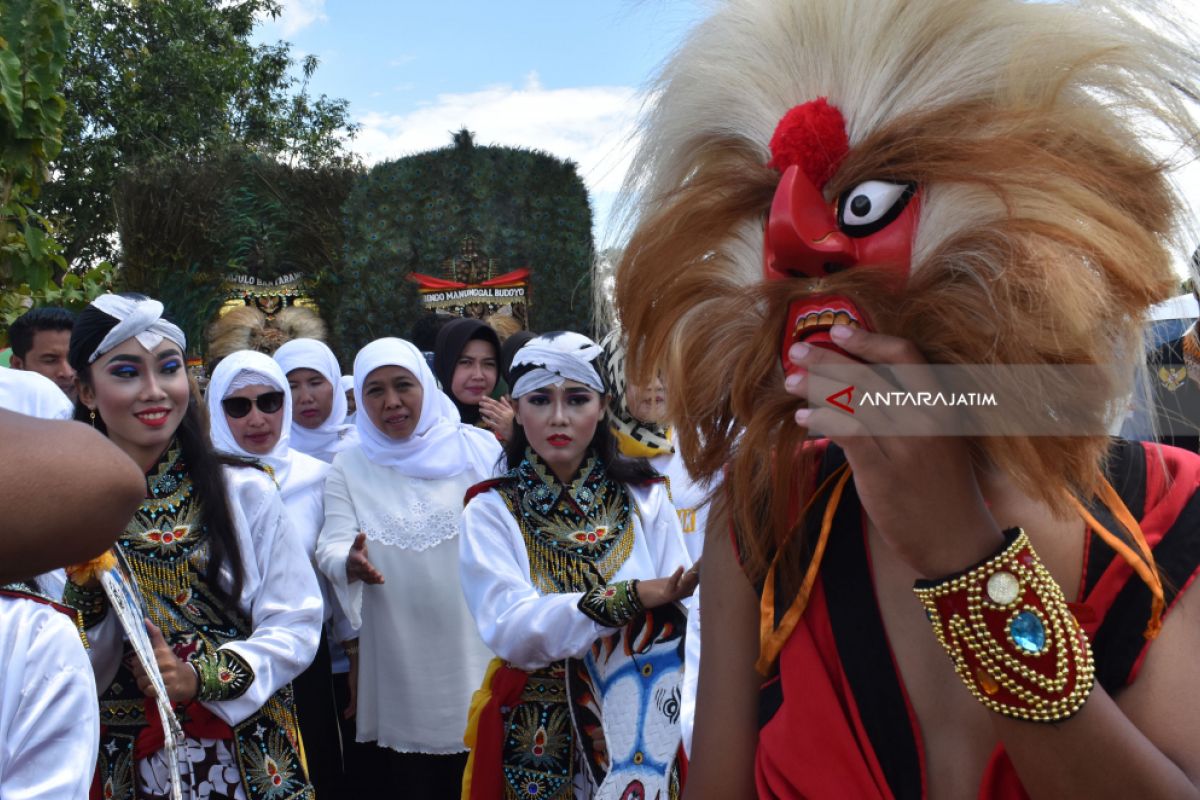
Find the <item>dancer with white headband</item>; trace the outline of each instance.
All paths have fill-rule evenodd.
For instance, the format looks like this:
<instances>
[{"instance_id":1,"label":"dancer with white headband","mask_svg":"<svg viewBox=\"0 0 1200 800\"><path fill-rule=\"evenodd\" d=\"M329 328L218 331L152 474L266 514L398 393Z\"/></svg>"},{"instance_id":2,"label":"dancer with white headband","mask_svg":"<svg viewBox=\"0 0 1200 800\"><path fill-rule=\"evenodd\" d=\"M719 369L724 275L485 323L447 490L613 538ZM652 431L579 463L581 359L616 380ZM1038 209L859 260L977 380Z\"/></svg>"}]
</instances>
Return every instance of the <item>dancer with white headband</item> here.
<instances>
[{"instance_id":1,"label":"dancer with white headband","mask_svg":"<svg viewBox=\"0 0 1200 800\"><path fill-rule=\"evenodd\" d=\"M561 800L587 797L619 780L614 797L637 782L646 790L640 796L667 795L677 780L679 655L684 621L675 603L691 596L697 581L665 483L644 461L621 458L604 416L608 395L600 366L602 349L580 333L558 332L533 338L518 351L511 366L516 413L513 437L504 446L508 473L472 488L461 522L462 586L481 635L497 657L473 708L468 738L474 745L465 799L520 795ZM606 679L631 667L627 654L647 659L620 701L608 696ZM652 754L631 745L644 740L660 745Z\"/></svg>"},{"instance_id":2,"label":"dancer with white headband","mask_svg":"<svg viewBox=\"0 0 1200 800\"><path fill-rule=\"evenodd\" d=\"M68 356L81 384L76 416L104 433L146 473L146 499L116 544L137 581L159 670L188 740L178 751L190 797L252 799L270 797L313 798L301 753L290 682L312 661L320 636L322 605L315 575L268 472L249 466L224 466L209 445L204 416L190 387L185 366L186 340L181 329L163 318L163 304L137 295L103 295L78 315ZM139 667L130 668L129 648L95 578L85 570L72 573L63 598L83 614L99 688L102 729L96 780L105 797L168 798L174 765L166 762L161 726L147 701L152 685Z\"/></svg>"}]
</instances>

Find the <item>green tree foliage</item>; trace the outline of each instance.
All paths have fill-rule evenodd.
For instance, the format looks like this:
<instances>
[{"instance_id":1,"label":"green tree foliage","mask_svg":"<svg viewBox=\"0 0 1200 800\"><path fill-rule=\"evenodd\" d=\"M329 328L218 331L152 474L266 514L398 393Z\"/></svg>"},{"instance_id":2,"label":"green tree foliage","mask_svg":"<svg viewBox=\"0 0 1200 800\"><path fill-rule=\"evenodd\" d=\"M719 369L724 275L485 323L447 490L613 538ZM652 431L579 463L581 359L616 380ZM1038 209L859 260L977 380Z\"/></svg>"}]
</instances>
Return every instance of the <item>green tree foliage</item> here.
<instances>
[{"instance_id":1,"label":"green tree foliage","mask_svg":"<svg viewBox=\"0 0 1200 800\"><path fill-rule=\"evenodd\" d=\"M343 288L324 315L338 334L343 364L363 344L382 335L406 336L421 309L415 284L407 278L413 271L440 276L444 262L460 253L463 237L474 236L480 251L495 260L497 273L531 267L530 327L543 331L559 329L588 330L591 320L591 265L593 258L590 207L587 192L573 164L543 153L507 147L478 147L465 129L456 134L452 146L378 165L357 183L345 208L346 259L337 277Z\"/></svg>"},{"instance_id":2,"label":"green tree foliage","mask_svg":"<svg viewBox=\"0 0 1200 800\"><path fill-rule=\"evenodd\" d=\"M65 71L66 116L62 152L55 161L56 180L45 188L44 206L47 215L61 221L64 260L74 268L116 256L114 190L123 172L162 158L198 160L235 144L296 166L343 166L351 163L342 142L354 133L345 101L309 96L306 83L318 64L311 55L297 65L286 42L255 46L250 39L257 20L279 14L276 0L94 0L77 5L77 22Z\"/></svg>"},{"instance_id":3,"label":"green tree foliage","mask_svg":"<svg viewBox=\"0 0 1200 800\"><path fill-rule=\"evenodd\" d=\"M120 288L143 292L163 301L199 351L204 327L215 315L223 300L222 284L230 274L242 274L269 281L297 271L315 281L314 298L322 308L333 304L337 288L334 266L340 261L343 245L340 211L358 171L351 167L329 166L318 168L295 167L241 148L230 148L196 160L161 158L123 176L115 194L115 207L123 250Z\"/></svg>"},{"instance_id":4,"label":"green tree foliage","mask_svg":"<svg viewBox=\"0 0 1200 800\"><path fill-rule=\"evenodd\" d=\"M107 264L57 284L52 278L66 267L52 223L34 207L49 173L49 163L60 153L66 104L60 89L68 50L71 15L66 0L0 0L0 324L7 325L35 304L79 307L106 287L111 276Z\"/></svg>"}]
</instances>

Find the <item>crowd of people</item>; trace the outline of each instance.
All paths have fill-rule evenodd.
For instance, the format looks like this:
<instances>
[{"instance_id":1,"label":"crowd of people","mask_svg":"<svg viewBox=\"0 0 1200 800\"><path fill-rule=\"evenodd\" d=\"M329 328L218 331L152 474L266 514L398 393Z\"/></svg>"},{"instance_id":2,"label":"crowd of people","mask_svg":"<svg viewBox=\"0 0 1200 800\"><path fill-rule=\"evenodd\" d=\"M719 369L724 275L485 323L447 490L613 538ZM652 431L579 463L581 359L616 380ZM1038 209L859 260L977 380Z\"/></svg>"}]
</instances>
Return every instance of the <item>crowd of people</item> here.
<instances>
[{"instance_id":1,"label":"crowd of people","mask_svg":"<svg viewBox=\"0 0 1200 800\"><path fill-rule=\"evenodd\" d=\"M345 375L313 312L236 309L191 343L155 298L103 293L78 314L35 308L11 326L12 369L0 369L1 496L7 532L0 553L0 800L35 798L363 798L851 798L1200 797L1200 700L1190 670L1200 651L1200 460L1190 428L1172 446L1110 437L1143 362L1143 315L1176 286L1168 241L1184 214L1146 130L1200 152L1194 26L1158 2L1030 3L1019 0L728 0L690 34L654 86L630 180L631 227L616 276L614 321L598 340L573 330L538 333L430 312L408 334L363 343ZM1000 416L936 407L945 368L970 366L1018 391ZM1200 379L1196 326L1149 361L1171 393ZM917 399L915 408L854 407L856 386ZM186 372L186 356L202 349L209 359L203 392ZM830 394L821 387L851 373L860 383ZM967 418L988 423L970 436L953 426Z\"/></svg>"},{"instance_id":2,"label":"crowd of people","mask_svg":"<svg viewBox=\"0 0 1200 800\"><path fill-rule=\"evenodd\" d=\"M386 796L454 797L462 793L469 741L504 741L491 753L475 747L471 772L477 797L489 780L546 797L574 796L576 770L565 665L607 634L617 634L643 610L690 600L698 575L668 490L643 453L620 455L616 408L626 408L599 346L580 334L522 334L506 354L496 331L477 319L444 320L430 354L399 338L380 338L359 350L350 376L353 422L336 355L320 339L291 338L272 352L233 350L210 362L203 397L184 367L189 344L158 301L138 295L107 294L97 298L76 318L60 310L32 312L15 325L11 338L22 357L59 348L62 358L26 359L0 378L34 378L63 401L55 404L25 383L11 384L3 403L24 414L80 420L115 444L143 472L144 497L115 544L140 600L162 684L183 728L176 763L170 763L152 698L155 683L133 652L100 582L108 561L85 561L41 574L22 574L8 589L78 613L78 627L58 631L58 651L75 654L70 700L14 758L54 765L38 782L38 796L171 797L171 772L181 775L186 796L209 798ZM539 690L496 731L470 714L473 697L490 693L500 665ZM24 364L41 364L70 380L73 398ZM653 424L669 456L660 385ZM27 773L4 772L2 797L21 796L17 784ZM673 751L658 768L662 781L679 780ZM241 313L233 324L265 320ZM209 335L229 338L229 323Z\"/></svg>"}]
</instances>

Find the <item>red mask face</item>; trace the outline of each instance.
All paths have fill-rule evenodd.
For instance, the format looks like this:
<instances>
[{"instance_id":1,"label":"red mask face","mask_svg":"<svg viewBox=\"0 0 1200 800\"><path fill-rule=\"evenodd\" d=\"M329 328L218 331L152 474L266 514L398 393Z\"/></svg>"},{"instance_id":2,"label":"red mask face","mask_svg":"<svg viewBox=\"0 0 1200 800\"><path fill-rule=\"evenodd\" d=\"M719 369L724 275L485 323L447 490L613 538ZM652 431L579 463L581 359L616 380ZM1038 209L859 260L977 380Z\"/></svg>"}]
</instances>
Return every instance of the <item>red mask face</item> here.
<instances>
[{"instance_id":1,"label":"red mask face","mask_svg":"<svg viewBox=\"0 0 1200 800\"><path fill-rule=\"evenodd\" d=\"M830 202L795 163L783 172L766 225L764 247L764 279L818 278L866 264L895 275L898 287L906 283L911 265L912 246L919 209L919 194L915 184L875 180L861 183ZM848 297L817 294L791 304L781 346L781 356L786 372L796 370L787 357L787 350L797 341L834 348L827 332L833 324L841 323L870 328L862 313Z\"/></svg>"}]
</instances>

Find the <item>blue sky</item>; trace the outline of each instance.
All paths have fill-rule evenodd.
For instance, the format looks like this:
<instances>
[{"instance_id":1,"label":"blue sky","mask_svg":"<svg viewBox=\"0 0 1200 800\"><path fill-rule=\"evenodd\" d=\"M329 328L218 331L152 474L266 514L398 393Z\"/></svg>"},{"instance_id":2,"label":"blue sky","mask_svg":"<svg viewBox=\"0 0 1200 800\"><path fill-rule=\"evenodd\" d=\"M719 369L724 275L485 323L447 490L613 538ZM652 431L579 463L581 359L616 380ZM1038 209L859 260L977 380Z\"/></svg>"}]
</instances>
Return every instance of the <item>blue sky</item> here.
<instances>
[{"instance_id":1,"label":"blue sky","mask_svg":"<svg viewBox=\"0 0 1200 800\"><path fill-rule=\"evenodd\" d=\"M297 55L314 53L321 61L309 90L349 100L352 118L363 127L351 146L368 164L446 145L452 132L466 125L481 143L533 147L575 161L592 195L598 245L611 244L607 235L609 211L631 154L640 89L702 11L693 0L434 0L283 0L282 16L262 24L257 32L261 41L288 40Z\"/></svg>"},{"instance_id":2,"label":"blue sky","mask_svg":"<svg viewBox=\"0 0 1200 800\"><path fill-rule=\"evenodd\" d=\"M349 99L352 118L363 127L351 146L368 165L448 144L452 132L466 125L480 143L532 147L575 161L592 198L597 245L618 245L609 229L610 211L636 141L635 124L641 90L660 64L705 10L702 0L283 0L280 18L262 23L256 34L263 41L287 40L297 56L313 53L321 60L310 91ZM1192 164L1176 175L1193 209L1200 209L1200 165ZM1177 270L1186 273L1186 252L1177 259Z\"/></svg>"}]
</instances>

